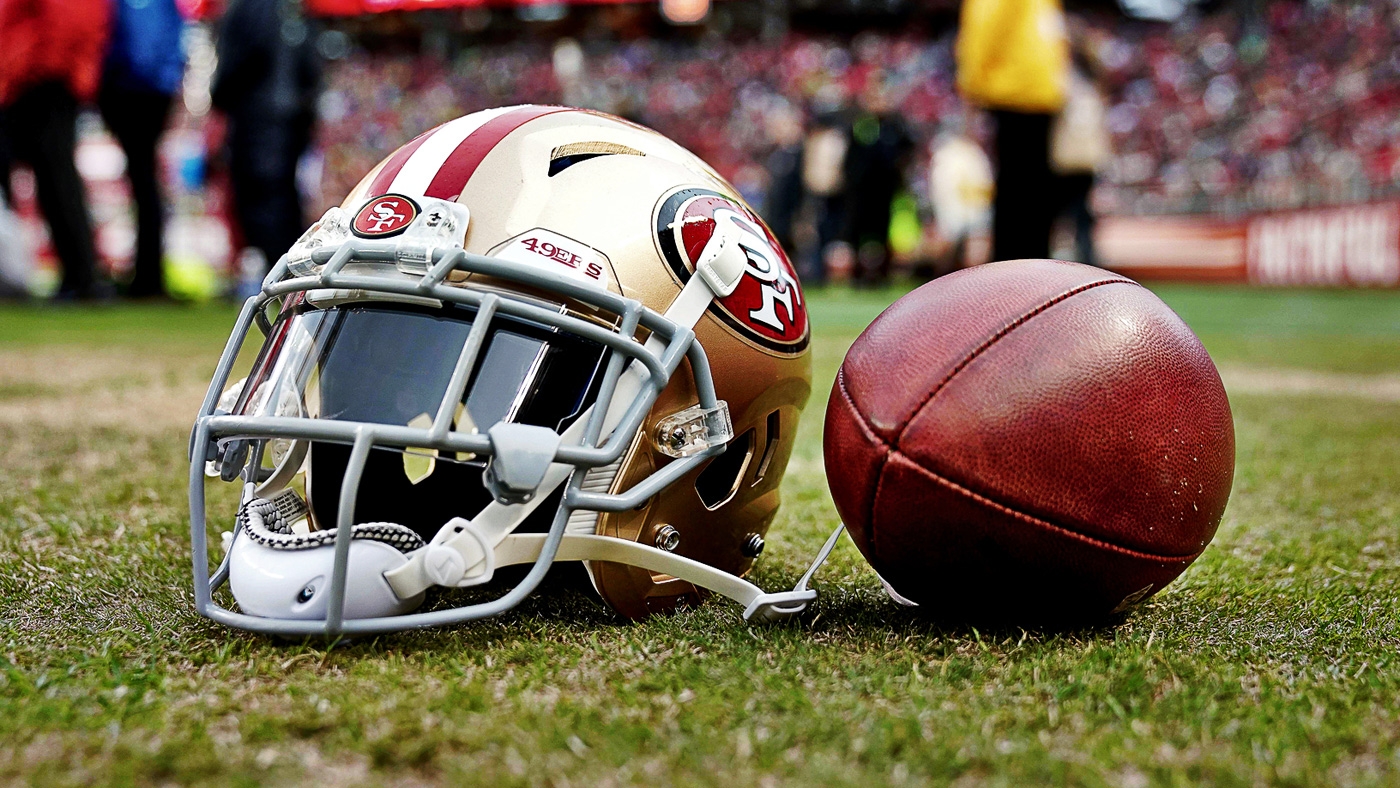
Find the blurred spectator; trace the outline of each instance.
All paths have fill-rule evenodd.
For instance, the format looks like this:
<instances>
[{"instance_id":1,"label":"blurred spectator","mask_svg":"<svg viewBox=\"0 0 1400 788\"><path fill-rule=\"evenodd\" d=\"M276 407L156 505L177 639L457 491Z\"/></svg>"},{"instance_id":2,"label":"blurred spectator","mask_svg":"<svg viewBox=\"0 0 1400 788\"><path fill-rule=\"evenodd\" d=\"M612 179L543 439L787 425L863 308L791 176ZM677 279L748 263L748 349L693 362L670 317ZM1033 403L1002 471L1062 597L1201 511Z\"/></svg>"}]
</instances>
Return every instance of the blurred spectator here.
<instances>
[{"instance_id":1,"label":"blurred spectator","mask_svg":"<svg viewBox=\"0 0 1400 788\"><path fill-rule=\"evenodd\" d=\"M993 186L993 171L987 155L974 139L969 136L965 117L957 116L945 124L947 130L934 140L929 179L931 203L940 241L945 248L935 262L932 274L941 274L965 266L968 242L974 235L987 229L990 223Z\"/></svg>"},{"instance_id":2,"label":"blurred spectator","mask_svg":"<svg viewBox=\"0 0 1400 788\"><path fill-rule=\"evenodd\" d=\"M228 116L228 154L236 214L246 243L262 260L242 268L264 269L288 250L305 228L305 217L296 177L298 161L309 145L314 124L322 65L314 44L316 30L302 14L299 0L231 0L220 26L217 45L218 65L212 89L213 104ZM245 280L239 287L256 289L257 282Z\"/></svg>"},{"instance_id":3,"label":"blurred spectator","mask_svg":"<svg viewBox=\"0 0 1400 788\"><path fill-rule=\"evenodd\" d=\"M845 186L843 168L849 146L849 139L844 129L838 126L840 118L834 114L820 117L804 141L802 179L804 190L814 197L816 239L815 248L806 257L805 280L815 283L825 281L828 275L835 273L848 273L853 266L850 250L839 236L845 224ZM843 263L833 264L836 258L844 258Z\"/></svg>"},{"instance_id":4,"label":"blurred spectator","mask_svg":"<svg viewBox=\"0 0 1400 788\"><path fill-rule=\"evenodd\" d=\"M110 21L110 0L0 0L0 111L5 119L4 133L16 158L33 168L39 206L49 226L52 244L64 270L57 296L61 299L91 299L105 294L95 278L95 250L84 185L74 164L78 104L96 97Z\"/></svg>"},{"instance_id":5,"label":"blurred spectator","mask_svg":"<svg viewBox=\"0 0 1400 788\"><path fill-rule=\"evenodd\" d=\"M967 99L992 110L995 119L996 185L993 220L992 260L1048 257L1050 232L1057 209L1049 164L1049 134L1051 117L1063 106L1068 66L1068 46L1063 13L1057 0L963 0L957 49L958 87Z\"/></svg>"},{"instance_id":6,"label":"blurred spectator","mask_svg":"<svg viewBox=\"0 0 1400 788\"><path fill-rule=\"evenodd\" d=\"M13 166L10 147L5 135L5 124L4 113L0 109L0 202L13 210L14 204L13 195L11 191L10 177Z\"/></svg>"},{"instance_id":7,"label":"blurred spectator","mask_svg":"<svg viewBox=\"0 0 1400 788\"><path fill-rule=\"evenodd\" d=\"M8 192L8 180L9 168L7 160L0 156L0 186L5 187L0 192L0 300L25 299L29 297L29 281L32 261L20 219L11 208Z\"/></svg>"},{"instance_id":8,"label":"blurred spectator","mask_svg":"<svg viewBox=\"0 0 1400 788\"><path fill-rule=\"evenodd\" d=\"M861 93L859 110L850 125L850 142L844 161L846 241L855 252L856 284L879 285L888 280L890 264L889 236L892 202L904 183L903 172L912 143L900 117L894 113L881 75L871 75L867 88Z\"/></svg>"},{"instance_id":9,"label":"blurred spectator","mask_svg":"<svg viewBox=\"0 0 1400 788\"><path fill-rule=\"evenodd\" d=\"M0 113L0 300L24 299L29 296L28 286L29 272L32 262L29 258L22 227L19 219L13 210L13 197L11 193L9 179L12 168L8 145L5 139L3 113Z\"/></svg>"},{"instance_id":10,"label":"blurred spectator","mask_svg":"<svg viewBox=\"0 0 1400 788\"><path fill-rule=\"evenodd\" d=\"M184 24L174 0L116 0L111 43L106 60L98 102L104 121L122 148L127 160L126 168L137 213L137 239L132 278L126 293L135 298L160 296L165 293L162 274L164 206L157 170L157 145L165 127L174 94L179 90L184 66L181 36Z\"/></svg>"},{"instance_id":11,"label":"blurred spectator","mask_svg":"<svg viewBox=\"0 0 1400 788\"><path fill-rule=\"evenodd\" d=\"M1092 265L1098 265L1093 245L1094 214L1089 202L1097 170L1106 163L1111 153L1105 123L1105 109L1102 97L1083 69L1076 68L1072 72L1065 106L1053 124L1051 140L1051 164L1060 186L1060 204L1072 222L1078 261Z\"/></svg>"},{"instance_id":12,"label":"blurred spectator","mask_svg":"<svg viewBox=\"0 0 1400 788\"><path fill-rule=\"evenodd\" d=\"M790 107L782 107L774 112L769 119L768 134L775 147L766 160L768 180L767 194L763 205L762 214L783 249L793 256L795 252L794 224L804 199L802 176L803 156L803 130L800 115Z\"/></svg>"}]
</instances>

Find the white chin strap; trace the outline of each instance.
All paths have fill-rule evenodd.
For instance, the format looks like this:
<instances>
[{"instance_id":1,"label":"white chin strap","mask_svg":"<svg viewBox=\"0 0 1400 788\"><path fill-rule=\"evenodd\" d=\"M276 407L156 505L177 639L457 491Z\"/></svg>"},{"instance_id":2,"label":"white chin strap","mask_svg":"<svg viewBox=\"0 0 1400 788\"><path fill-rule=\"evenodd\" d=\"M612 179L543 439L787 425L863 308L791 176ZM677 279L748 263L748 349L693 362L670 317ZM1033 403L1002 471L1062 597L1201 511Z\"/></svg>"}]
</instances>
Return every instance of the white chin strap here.
<instances>
[{"instance_id":1,"label":"white chin strap","mask_svg":"<svg viewBox=\"0 0 1400 788\"><path fill-rule=\"evenodd\" d=\"M454 518L442 527L428 545L406 553L384 543L366 539L352 540L347 567L345 619L370 618L405 614L418 606L430 586L467 587L489 583L497 567L535 562L543 546L546 534L512 534L515 529L575 471L573 466L554 463L529 503L507 505L492 501L473 519ZM835 545L841 532L839 526L793 591L768 594L754 584L712 566L647 545L594 534L564 533L555 561L607 561L631 565L672 576L730 598L744 606L744 620L778 621L801 613L817 594L806 585ZM230 587L242 611L253 615L299 619L323 619L335 552L332 544L300 549L275 549L259 543L240 530L230 545ZM678 325L693 328L714 300L732 293L745 273L747 259L728 223L722 223L702 253L694 274L664 315ZM610 436L649 376L643 365L634 361L620 376L600 434ZM580 415L561 437L564 444L581 442L591 408ZM659 353L665 344L653 335L646 347Z\"/></svg>"},{"instance_id":2,"label":"white chin strap","mask_svg":"<svg viewBox=\"0 0 1400 788\"><path fill-rule=\"evenodd\" d=\"M736 601L744 607L743 617L746 621L775 622L800 614L817 595L807 584L835 546L843 529L838 526L792 591L768 593L748 581L704 563L640 543L594 534L563 534L555 561L610 561L676 577ZM241 530L230 545L230 586L241 609L252 615L296 619L324 619L329 581L334 563L334 546L328 545L305 549L277 549L258 543ZM420 606L426 589L415 592L389 579L417 559L427 564L429 573L460 572L452 552L435 552L432 545L407 555L382 542L359 538L351 543L347 571L345 619L373 618L406 614ZM489 582L498 567L536 562L548 535L542 534L514 534L506 536L490 554L491 559L471 568L476 571L455 583L431 583L464 587ZM457 518L442 530L468 529L468 522Z\"/></svg>"}]
</instances>

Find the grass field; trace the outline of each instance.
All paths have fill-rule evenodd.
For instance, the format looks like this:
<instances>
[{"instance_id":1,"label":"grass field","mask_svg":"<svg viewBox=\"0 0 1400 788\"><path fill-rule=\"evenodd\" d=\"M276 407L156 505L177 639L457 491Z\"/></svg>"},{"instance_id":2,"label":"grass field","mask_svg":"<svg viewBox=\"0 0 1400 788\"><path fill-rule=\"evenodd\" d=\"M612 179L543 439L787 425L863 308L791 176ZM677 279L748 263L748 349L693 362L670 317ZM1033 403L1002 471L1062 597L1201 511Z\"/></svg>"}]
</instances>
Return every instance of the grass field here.
<instances>
[{"instance_id":1,"label":"grass field","mask_svg":"<svg viewBox=\"0 0 1400 788\"><path fill-rule=\"evenodd\" d=\"M477 626L391 636L332 649L280 643L219 628L193 614L189 584L184 456L188 426L234 313L226 308L0 309L0 784L255 784L728 785L811 784L1400 785L1400 296L1392 293L1282 291L1173 286L1158 290L1199 332L1222 368L1237 419L1238 465L1233 498L1214 544L1183 578L1119 626L1075 632L945 630L890 602L847 540L816 580L823 597L800 622L776 628L746 627L732 604L718 600L676 616L628 626L573 585L556 583L512 614ZM817 378L777 524L755 579L767 588L790 587L835 521L819 458L825 395L846 346L896 293L811 292Z\"/></svg>"}]
</instances>

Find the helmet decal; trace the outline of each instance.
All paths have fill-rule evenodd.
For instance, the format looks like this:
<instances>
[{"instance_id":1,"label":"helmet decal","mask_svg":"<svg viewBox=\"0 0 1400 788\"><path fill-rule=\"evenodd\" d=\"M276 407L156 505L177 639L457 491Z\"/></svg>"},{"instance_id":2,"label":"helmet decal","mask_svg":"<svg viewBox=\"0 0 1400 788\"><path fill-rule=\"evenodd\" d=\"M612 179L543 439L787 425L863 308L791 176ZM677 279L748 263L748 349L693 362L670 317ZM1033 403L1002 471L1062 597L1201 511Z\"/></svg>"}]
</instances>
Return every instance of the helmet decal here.
<instances>
[{"instance_id":1,"label":"helmet decal","mask_svg":"<svg viewBox=\"0 0 1400 788\"><path fill-rule=\"evenodd\" d=\"M761 348L782 353L799 353L806 347L809 339L807 314L799 282L790 260L761 219L740 203L716 191L700 188L685 188L662 198L656 219L656 236L667 265L683 285L694 272L694 263L722 221L738 225L748 263L746 272L735 292L711 305L711 311L727 325Z\"/></svg>"},{"instance_id":2,"label":"helmet decal","mask_svg":"<svg viewBox=\"0 0 1400 788\"><path fill-rule=\"evenodd\" d=\"M416 202L407 196L396 194L385 194L370 200L358 211L352 224L352 230L355 235L366 238L381 238L394 236L403 232L417 217L420 211Z\"/></svg>"}]
</instances>

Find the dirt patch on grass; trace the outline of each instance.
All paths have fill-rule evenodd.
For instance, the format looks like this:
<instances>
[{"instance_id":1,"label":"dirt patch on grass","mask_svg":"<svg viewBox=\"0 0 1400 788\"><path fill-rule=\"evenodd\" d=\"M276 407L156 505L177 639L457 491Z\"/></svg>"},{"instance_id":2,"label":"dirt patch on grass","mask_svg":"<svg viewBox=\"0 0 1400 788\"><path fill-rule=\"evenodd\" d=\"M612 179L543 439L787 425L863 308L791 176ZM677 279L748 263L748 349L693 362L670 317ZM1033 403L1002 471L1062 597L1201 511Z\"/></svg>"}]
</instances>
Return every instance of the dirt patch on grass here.
<instances>
[{"instance_id":1,"label":"dirt patch on grass","mask_svg":"<svg viewBox=\"0 0 1400 788\"><path fill-rule=\"evenodd\" d=\"M206 389L212 357L163 353L158 356L131 349L99 350L88 348L49 347L0 351L0 425L70 430L117 428L130 433L149 434L188 430ZM1220 370L1228 391L1238 394L1287 396L1308 395L1345 397L1384 402L1400 402L1400 374L1361 375L1278 368L1226 365ZM804 463L797 461L793 470L800 472Z\"/></svg>"},{"instance_id":2,"label":"dirt patch on grass","mask_svg":"<svg viewBox=\"0 0 1400 788\"><path fill-rule=\"evenodd\" d=\"M148 434L188 429L205 392L209 362L203 357L152 355L130 350L99 351L82 348L46 348L0 351L0 425L59 429L118 428L131 432Z\"/></svg>"},{"instance_id":3,"label":"dirt patch on grass","mask_svg":"<svg viewBox=\"0 0 1400 788\"><path fill-rule=\"evenodd\" d=\"M1384 402L1400 402L1400 374L1364 375L1323 372L1307 370L1252 367L1228 365L1219 370L1229 393L1268 395L1312 395L1356 398Z\"/></svg>"}]
</instances>

